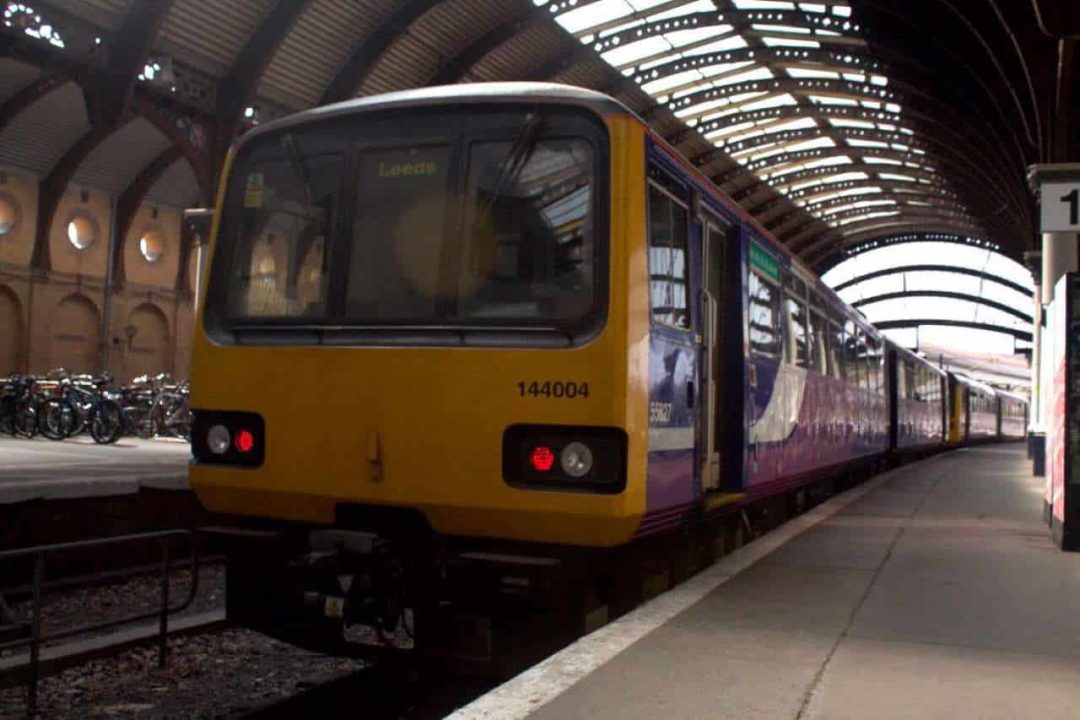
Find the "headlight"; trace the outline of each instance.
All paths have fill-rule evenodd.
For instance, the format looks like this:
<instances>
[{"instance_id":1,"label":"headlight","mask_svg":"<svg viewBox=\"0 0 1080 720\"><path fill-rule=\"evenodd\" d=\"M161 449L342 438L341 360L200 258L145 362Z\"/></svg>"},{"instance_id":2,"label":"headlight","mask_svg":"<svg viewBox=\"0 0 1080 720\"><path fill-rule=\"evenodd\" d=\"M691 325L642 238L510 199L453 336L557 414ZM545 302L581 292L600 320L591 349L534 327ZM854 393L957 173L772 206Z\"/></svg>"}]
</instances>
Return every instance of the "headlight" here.
<instances>
[{"instance_id":1,"label":"headlight","mask_svg":"<svg viewBox=\"0 0 1080 720\"><path fill-rule=\"evenodd\" d=\"M207 446L210 451L217 455L223 455L230 449L231 438L228 429L223 425L218 424L211 427L207 433Z\"/></svg>"},{"instance_id":2,"label":"headlight","mask_svg":"<svg viewBox=\"0 0 1080 720\"><path fill-rule=\"evenodd\" d=\"M560 454L560 466L566 475L573 478L580 478L588 474L593 466L593 454L589 447L583 443L574 441L566 445Z\"/></svg>"}]
</instances>

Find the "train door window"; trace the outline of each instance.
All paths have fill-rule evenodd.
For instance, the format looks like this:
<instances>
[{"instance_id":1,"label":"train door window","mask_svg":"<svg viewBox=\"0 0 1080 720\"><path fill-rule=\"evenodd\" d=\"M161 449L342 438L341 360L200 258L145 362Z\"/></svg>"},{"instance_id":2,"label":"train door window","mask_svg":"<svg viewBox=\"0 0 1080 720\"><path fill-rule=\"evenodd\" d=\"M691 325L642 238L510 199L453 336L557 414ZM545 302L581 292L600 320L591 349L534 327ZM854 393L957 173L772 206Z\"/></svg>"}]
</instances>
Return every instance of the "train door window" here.
<instances>
[{"instance_id":1,"label":"train door window","mask_svg":"<svg viewBox=\"0 0 1080 720\"><path fill-rule=\"evenodd\" d=\"M869 353L868 339L865 333L860 329L858 332L858 340L856 344L856 354L857 360L860 370L859 384L863 390L872 392L875 390Z\"/></svg>"},{"instance_id":2,"label":"train door window","mask_svg":"<svg viewBox=\"0 0 1080 720\"><path fill-rule=\"evenodd\" d=\"M858 368L860 364L859 347L859 334L853 322L847 320L844 327L844 356L846 371L846 379L849 385L857 387L862 384L860 377L866 370Z\"/></svg>"},{"instance_id":3,"label":"train door window","mask_svg":"<svg viewBox=\"0 0 1080 720\"><path fill-rule=\"evenodd\" d=\"M880 340L868 335L867 340L869 369L872 380L872 390L879 395L884 395L883 366L883 348Z\"/></svg>"},{"instance_id":4,"label":"train door window","mask_svg":"<svg viewBox=\"0 0 1080 720\"><path fill-rule=\"evenodd\" d=\"M777 286L756 269L751 268L748 276L749 292L749 333L751 350L754 354L779 360L781 354L780 311L780 292Z\"/></svg>"},{"instance_id":5,"label":"train door window","mask_svg":"<svg viewBox=\"0 0 1080 720\"><path fill-rule=\"evenodd\" d=\"M910 371L910 364L904 360L898 360L897 364L896 381L896 397L899 399L909 399L909 383L908 379Z\"/></svg>"},{"instance_id":6,"label":"train door window","mask_svg":"<svg viewBox=\"0 0 1080 720\"><path fill-rule=\"evenodd\" d=\"M810 333L809 341L810 351L810 368L823 374L829 374L828 351L827 346L828 324L820 310L815 306L810 313L810 323L809 327Z\"/></svg>"},{"instance_id":7,"label":"train door window","mask_svg":"<svg viewBox=\"0 0 1080 720\"><path fill-rule=\"evenodd\" d=\"M789 273L785 273L784 280L784 311L787 346L785 355L788 362L802 368L807 368L809 355L808 348L806 300L806 287L802 280Z\"/></svg>"},{"instance_id":8,"label":"train door window","mask_svg":"<svg viewBox=\"0 0 1080 720\"><path fill-rule=\"evenodd\" d=\"M690 326L688 295L687 211L685 206L655 184L649 183L649 240L650 292L653 322L684 329Z\"/></svg>"},{"instance_id":9,"label":"train door window","mask_svg":"<svg viewBox=\"0 0 1080 720\"><path fill-rule=\"evenodd\" d=\"M828 349L830 374L834 379L845 380L845 375L846 371L844 359L844 353L845 341L842 326L834 322L829 322L828 327L829 332Z\"/></svg>"}]
</instances>

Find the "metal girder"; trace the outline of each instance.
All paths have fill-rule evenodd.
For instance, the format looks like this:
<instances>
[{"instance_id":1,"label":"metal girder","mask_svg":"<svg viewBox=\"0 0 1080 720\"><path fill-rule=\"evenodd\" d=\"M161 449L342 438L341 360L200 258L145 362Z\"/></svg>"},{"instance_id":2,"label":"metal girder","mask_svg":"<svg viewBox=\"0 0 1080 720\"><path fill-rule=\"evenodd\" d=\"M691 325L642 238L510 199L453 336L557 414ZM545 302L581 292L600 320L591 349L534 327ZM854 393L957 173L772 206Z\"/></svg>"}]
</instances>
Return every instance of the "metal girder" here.
<instances>
[{"instance_id":1,"label":"metal girder","mask_svg":"<svg viewBox=\"0 0 1080 720\"><path fill-rule=\"evenodd\" d=\"M962 136L949 141L932 136L920 136L932 142L932 146L903 134L899 138L895 132L857 128L833 128L829 135L833 140L851 138L881 143L885 143L889 147L861 147L841 145L836 148L818 148L823 153L844 150L843 154L879 154L903 152L894 149L891 145L899 145L918 149L927 154L919 157L925 162L956 168L964 177L976 173L987 176L987 180L975 182L981 193L985 193L988 181L999 200L1008 205L1015 205L1016 197L1008 191L1014 186L999 171L989 158L983 158L986 162L977 162L969 156L974 150ZM760 136L767 140L774 136L782 136L782 141L788 145L822 136L814 128L786 131ZM752 170L770 166L775 158L782 158L798 152L810 153L814 150L790 151L747 163L746 168ZM694 159L699 161L714 153L710 152ZM724 149L718 148L716 153L722 153Z\"/></svg>"},{"instance_id":2,"label":"metal girder","mask_svg":"<svg viewBox=\"0 0 1080 720\"><path fill-rule=\"evenodd\" d=\"M936 207L956 210L960 212L967 209L955 201L936 195L925 194L897 196L881 192L856 195L846 195L811 206L803 206L806 210L822 217L827 217L832 214L828 211L842 212L842 208L858 203L877 202L879 207L886 207L888 202L897 205L904 205L912 203L923 203ZM757 218L768 217L779 224L799 216L790 212L779 215L771 215L767 213L757 212ZM767 220L766 227L772 227ZM775 206L773 210L782 208ZM913 207L921 207L918 204Z\"/></svg>"},{"instance_id":3,"label":"metal girder","mask_svg":"<svg viewBox=\"0 0 1080 720\"><path fill-rule=\"evenodd\" d=\"M953 273L976 277L983 281L997 284L1027 296L1031 294L1032 290L1001 277L976 269L947 265L925 264L892 267L866 273L839 284L832 288L835 292L839 292L847 288L876 278L912 272L936 272Z\"/></svg>"},{"instance_id":4,"label":"metal girder","mask_svg":"<svg viewBox=\"0 0 1080 720\"><path fill-rule=\"evenodd\" d=\"M120 287L125 280L124 249L127 234L131 227L134 217L146 194L166 170L175 162L184 157L179 145L173 144L144 167L118 197L115 212L115 232L120 241L113 244L111 260L113 264L113 287Z\"/></svg>"},{"instance_id":5,"label":"metal girder","mask_svg":"<svg viewBox=\"0 0 1080 720\"><path fill-rule=\"evenodd\" d=\"M816 214L826 209L837 209L833 212L819 215L824 220L829 222L835 219L846 217L845 212L854 208L848 207L860 202L875 202L884 200L889 202L865 206L866 209L875 208L882 211L894 209L904 213L916 209L924 210L931 209L955 215L970 216L965 207L947 200L923 196L915 206L902 199L894 196L879 195L865 197L860 200L849 197L837 199L812 209ZM767 222L766 226L779 238L793 237L799 234L809 223L803 221L796 215L789 214L774 218L775 222ZM798 245L793 245L792 250L797 249Z\"/></svg>"},{"instance_id":6,"label":"metal girder","mask_svg":"<svg viewBox=\"0 0 1080 720\"><path fill-rule=\"evenodd\" d=\"M930 201L946 204L960 203L955 194L938 188L920 185L911 188L909 183L896 182L874 183L867 181L849 181L838 184L847 186L842 192L859 190L850 194L837 196L815 202L808 202L798 206L803 208L807 213L815 213L820 209L838 206L863 200L887 199L901 201ZM791 205L791 201L784 203L777 199L759 205L754 212L757 217L776 217L776 211L785 211ZM835 193L831 185L808 188L817 191L811 198L826 197ZM780 197L788 201L787 196Z\"/></svg>"},{"instance_id":7,"label":"metal girder","mask_svg":"<svg viewBox=\"0 0 1080 720\"><path fill-rule=\"evenodd\" d=\"M957 38L952 35L947 43L937 36L937 32L928 32L927 26L913 22L911 12L905 5L904 12L899 12L877 0L864 0L861 12L878 12L889 16L888 31L875 32L877 26L873 22L868 25L869 34L878 46L891 52L896 61L905 61L911 54L910 46L897 46L897 22L907 25L924 44L928 38L935 42L962 67L967 69L971 77L983 92L984 100L988 101L1008 128L1010 124L999 102L1000 93L989 87L983 76L972 67L967 56L954 51ZM1017 93L1010 80L1003 70L993 51L970 20L947 0L938 4L959 18L970 35L975 37L1000 76L1002 84L1013 98L1014 108L1018 113L1029 141L1034 144L1024 109ZM1023 163L1024 155L1022 148L1017 144L1019 159ZM953 82L949 84L950 90L957 90L959 86Z\"/></svg>"},{"instance_id":8,"label":"metal girder","mask_svg":"<svg viewBox=\"0 0 1080 720\"><path fill-rule=\"evenodd\" d=\"M907 231L926 232L938 232L952 234L964 234L974 237L986 237L983 229L970 223L964 223L944 218L937 217L929 219L903 218L891 218L892 221L869 225L853 233L845 235L841 243L830 248L817 241L799 251L800 256L806 258L808 262L815 265L831 251L842 251L848 247L855 246L874 239L903 233Z\"/></svg>"},{"instance_id":9,"label":"metal girder","mask_svg":"<svg viewBox=\"0 0 1080 720\"><path fill-rule=\"evenodd\" d=\"M137 77L143 67L154 40L172 4L172 0L141 0L132 4L120 28L112 35L108 44L106 62L103 68L93 70L90 77L82 83L87 94L87 104L92 125L113 125L127 112L132 100Z\"/></svg>"},{"instance_id":10,"label":"metal girder","mask_svg":"<svg viewBox=\"0 0 1080 720\"><path fill-rule=\"evenodd\" d=\"M225 150L238 133L244 110L253 96L259 80L281 43L305 8L309 5L311 0L279 0L259 22L236 57L227 75L218 83L215 104L218 119L214 155L216 159L215 167L220 168Z\"/></svg>"},{"instance_id":11,"label":"metal girder","mask_svg":"<svg viewBox=\"0 0 1080 720\"><path fill-rule=\"evenodd\" d=\"M409 26L437 4L440 0L407 0L404 4L392 12L361 42L335 76L321 97L320 104L327 104L352 98L379 58L402 34Z\"/></svg>"},{"instance_id":12,"label":"metal girder","mask_svg":"<svg viewBox=\"0 0 1080 720\"><path fill-rule=\"evenodd\" d=\"M37 221L31 266L41 269L51 269L49 238L56 210L69 182L80 165L103 140L121 129L135 117L130 111L137 77L146 59L153 41L173 0L146 0L132 5L119 29L111 37L104 66L96 68L82 75L80 80L86 101L91 127L62 157L39 184Z\"/></svg>"},{"instance_id":13,"label":"metal girder","mask_svg":"<svg viewBox=\"0 0 1080 720\"><path fill-rule=\"evenodd\" d=\"M947 38L932 30L943 26L941 20L930 29L925 23L916 21L917 13L906 4L895 9L878 0L867 0L860 7L861 12L879 15L880 22L866 22L870 41L882 51L892 54L898 62L919 52L929 43L934 43L946 59L950 58L970 82L976 96L973 100L964 93L964 84L949 67L930 79L929 86L948 105L940 114L943 120L972 117L982 122L994 137L986 139L997 144L1006 172L1011 171L1017 206L1027 218L1027 232L1031 231L1030 203L1027 197L1023 169L1032 159L1024 150L1014 125L1001 107L1000 97L1005 93L988 85L982 73L971 65L972 57L985 55L1000 73L1001 67L994 53L971 23L948 2L944 3L950 11L959 15L966 26L966 30L983 45L979 49L964 48L961 36L968 33L951 32ZM1029 131L1024 111L1008 78L1002 76L1005 87L1018 103L1016 109L1025 131ZM980 106L993 108L989 113L976 111ZM996 115L1000 122L996 125L987 115ZM1011 153L1005 148L1013 145ZM1003 130L1007 137L1000 136Z\"/></svg>"},{"instance_id":14,"label":"metal girder","mask_svg":"<svg viewBox=\"0 0 1080 720\"><path fill-rule=\"evenodd\" d=\"M436 73L426 85L440 85L457 83L466 76L471 69L486 56L524 30L530 23L534 22L542 11L534 7L523 6L523 8L498 25L474 40L452 56L444 60Z\"/></svg>"},{"instance_id":15,"label":"metal girder","mask_svg":"<svg viewBox=\"0 0 1080 720\"><path fill-rule=\"evenodd\" d=\"M790 198L795 192L812 191L845 181L827 182L831 178L839 177L839 174L860 172L869 176L862 179L854 179L850 181L866 185L877 185L879 179L875 176L882 172L925 179L926 183L910 182L889 178L880 178L880 180L897 183L899 187L927 187L945 190L949 189L940 176L904 167L903 172L890 173L878 169L882 166L859 163L853 163L848 165L838 166L826 166L790 173L783 178L784 182L772 185L764 181L760 181L734 193L733 198L751 212L757 211L762 203L761 197L765 190L774 190L781 192L780 188L805 185L799 188L791 190Z\"/></svg>"},{"instance_id":16,"label":"metal girder","mask_svg":"<svg viewBox=\"0 0 1080 720\"><path fill-rule=\"evenodd\" d=\"M29 85L18 91L0 106L0 133L24 110L46 95L68 82L67 78L60 74L52 73L47 73Z\"/></svg>"},{"instance_id":17,"label":"metal girder","mask_svg":"<svg viewBox=\"0 0 1080 720\"><path fill-rule=\"evenodd\" d=\"M872 102L889 103L898 102L899 98L890 90L853 81L810 78L773 78L743 81L717 87L712 87L681 96L667 103L667 108L676 113L704 103L726 99L732 96L754 93L805 95L811 94ZM657 72L656 78L664 77Z\"/></svg>"},{"instance_id":18,"label":"metal girder","mask_svg":"<svg viewBox=\"0 0 1080 720\"><path fill-rule=\"evenodd\" d=\"M937 211L920 208L903 210L897 208L877 207L868 207L837 214L829 218L827 222L849 221L837 226L846 236L850 230L853 234L858 232L858 228L866 223L885 222L885 218L889 217L896 221L915 221L920 220L936 222L955 222L962 223L966 222L976 228L980 228L967 213L951 211ZM781 240L792 240L800 235L797 233ZM900 213L893 216L884 216L880 213L893 213Z\"/></svg>"},{"instance_id":19,"label":"metal girder","mask_svg":"<svg viewBox=\"0 0 1080 720\"><path fill-rule=\"evenodd\" d=\"M911 290L902 292L884 293L859 299L850 303L852 307L857 308L874 303L897 299L905 299L911 297L925 297L951 299L971 302L1012 315L1018 319L1030 323L1034 322L1032 316L1007 305L978 296L952 291L924 290Z\"/></svg>"},{"instance_id":20,"label":"metal girder","mask_svg":"<svg viewBox=\"0 0 1080 720\"><path fill-rule=\"evenodd\" d=\"M874 56L862 51L848 47L842 49L777 47L757 46L688 56L640 70L629 75L636 82L645 83L662 78L714 66L750 62L755 62L780 68L797 67L853 74L881 73L883 66ZM808 82L847 83L858 88L855 92L850 90L843 94L865 96L887 102L897 101L899 95L884 87L858 82L838 80L821 80L814 78L801 78ZM695 103L676 104L683 99L670 102L670 107L689 107Z\"/></svg>"},{"instance_id":21,"label":"metal girder","mask_svg":"<svg viewBox=\"0 0 1080 720\"><path fill-rule=\"evenodd\" d=\"M692 127L688 127L666 140L674 145L679 143L685 138L695 134L710 135L726 128L749 123L761 123L765 121L779 122L809 118L815 120L824 119L851 120L872 123L883 123L894 124L910 118L890 112L859 106L829 105L780 105L780 106L734 112L714 119L701 121ZM709 111L716 112L717 108ZM843 125L835 128L842 129Z\"/></svg>"},{"instance_id":22,"label":"metal girder","mask_svg":"<svg viewBox=\"0 0 1080 720\"><path fill-rule=\"evenodd\" d=\"M873 323L874 327L880 330L901 329L927 325L932 326L963 327L980 330L985 330L1010 335L1019 340L1031 342L1033 338L1030 332L993 324L970 321L935 319L906 319L902 320L881 321Z\"/></svg>"},{"instance_id":23,"label":"metal girder","mask_svg":"<svg viewBox=\"0 0 1080 720\"><path fill-rule=\"evenodd\" d=\"M1075 87L1080 81L1080 52L1077 39L1064 39L1059 42L1059 59L1056 86L1057 100L1051 132L1051 159L1056 162L1066 162L1080 157L1080 91Z\"/></svg>"},{"instance_id":24,"label":"metal girder","mask_svg":"<svg viewBox=\"0 0 1080 720\"><path fill-rule=\"evenodd\" d=\"M873 198L867 202L885 200L889 202L857 207L849 207L854 202L836 203L833 207L840 208L829 214L818 215L825 223L832 223L875 212L888 212L897 211L904 215L911 215L913 211L949 218L969 218L970 214L962 206L941 202L924 205L909 205L891 197ZM790 213L763 223L778 238L786 244L788 239L798 236L810 223L799 216ZM790 245L794 251L799 245Z\"/></svg>"},{"instance_id":25,"label":"metal girder","mask_svg":"<svg viewBox=\"0 0 1080 720\"><path fill-rule=\"evenodd\" d=\"M744 10L727 9L697 12L648 22L606 35L594 41L593 48L598 52L607 52L615 48L668 33L728 25L739 27L757 24L779 25L810 30L851 29L852 23L848 20L823 14L766 10ZM844 36L812 35L813 40L826 44L844 40Z\"/></svg>"},{"instance_id":26,"label":"metal girder","mask_svg":"<svg viewBox=\"0 0 1080 720\"><path fill-rule=\"evenodd\" d=\"M195 147L191 138L177 125L176 121L168 116L154 103L142 97L137 96L133 104L133 110L150 122L174 144L178 146L181 152L191 165L199 187L200 203L206 205L213 201L214 179L215 169L207 147Z\"/></svg>"},{"instance_id":27,"label":"metal girder","mask_svg":"<svg viewBox=\"0 0 1080 720\"><path fill-rule=\"evenodd\" d=\"M49 239L55 212L71 178L85 158L107 137L135 118L131 115L125 115L112 124L93 127L69 148L38 186L37 222L35 232L35 243L31 263L32 267L45 270L51 269Z\"/></svg>"},{"instance_id":28,"label":"metal girder","mask_svg":"<svg viewBox=\"0 0 1080 720\"><path fill-rule=\"evenodd\" d=\"M864 181L872 183L882 174L895 175L915 178L910 184L913 188L919 185L948 188L942 175L915 168L904 168L893 171L884 169L879 165L857 162L846 165L816 167L789 173L777 179L773 187L778 189L813 183L809 187L829 184L823 180L847 173L864 173L870 177ZM740 193L740 198L748 198L753 192ZM896 180L895 178L879 178L883 180L888 179Z\"/></svg>"}]
</instances>

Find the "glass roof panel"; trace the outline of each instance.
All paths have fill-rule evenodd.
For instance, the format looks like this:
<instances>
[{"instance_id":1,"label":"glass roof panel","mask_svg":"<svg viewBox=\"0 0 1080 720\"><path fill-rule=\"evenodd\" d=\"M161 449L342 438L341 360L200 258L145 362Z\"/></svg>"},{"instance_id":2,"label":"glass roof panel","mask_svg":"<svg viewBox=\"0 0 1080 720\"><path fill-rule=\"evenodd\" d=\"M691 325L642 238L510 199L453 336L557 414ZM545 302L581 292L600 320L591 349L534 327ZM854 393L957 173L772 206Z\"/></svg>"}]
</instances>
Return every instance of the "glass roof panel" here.
<instances>
[{"instance_id":1,"label":"glass roof panel","mask_svg":"<svg viewBox=\"0 0 1080 720\"><path fill-rule=\"evenodd\" d=\"M837 265L823 276L823 282L834 287L877 272L889 273L853 284L839 291L840 296L850 302L880 295L884 292L951 292L981 298L1004 306L1027 316L1032 314L1032 285L1030 273L1019 264L988 248L956 238L962 242L921 241L886 244L856 255ZM911 296L866 304L860 308L871 322L936 319L980 323L1030 332L1030 322L1004 310L977 302L937 296ZM1011 354L1015 347L1012 336L960 327L921 325L917 333L920 341L967 351ZM925 270L903 272L904 268L918 265L943 266L985 272L989 278L956 272ZM915 330L908 330L906 346L913 347ZM1023 287L1023 292L994 281L994 278Z\"/></svg>"},{"instance_id":2,"label":"glass roof panel","mask_svg":"<svg viewBox=\"0 0 1080 720\"><path fill-rule=\"evenodd\" d=\"M704 139L724 151L754 174L822 220L842 236L884 234L910 226L913 220L932 223L935 216L979 227L961 204L925 202L930 193L953 197L948 180L935 172L936 164L897 100L904 88L876 63L846 0L597 0L576 8L573 1L560 4L555 20L587 44L602 43L604 60L636 81L659 105L669 107L688 128L700 128ZM850 158L812 164L781 156L807 149L849 147ZM880 195L868 202L833 203L850 191L850 196ZM807 177L799 172L836 166L833 176ZM762 113L773 117L749 117L745 114L785 107L798 108L798 112ZM856 173L863 162L894 172ZM693 58L704 63L692 67L676 61ZM550 5L549 0L534 0L535 5ZM901 202L901 195L922 204ZM723 118L737 114L727 126ZM802 247L821 247L811 241Z\"/></svg>"}]
</instances>

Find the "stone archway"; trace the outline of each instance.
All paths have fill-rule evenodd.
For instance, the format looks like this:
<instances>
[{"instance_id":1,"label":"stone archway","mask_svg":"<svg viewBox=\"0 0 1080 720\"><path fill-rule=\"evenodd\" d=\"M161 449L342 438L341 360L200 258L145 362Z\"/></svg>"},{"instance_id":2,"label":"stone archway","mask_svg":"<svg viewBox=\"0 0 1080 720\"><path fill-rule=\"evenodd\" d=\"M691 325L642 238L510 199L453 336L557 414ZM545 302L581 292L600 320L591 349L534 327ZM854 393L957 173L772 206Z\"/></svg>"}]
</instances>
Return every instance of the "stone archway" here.
<instances>
[{"instance_id":1,"label":"stone archway","mask_svg":"<svg viewBox=\"0 0 1080 720\"><path fill-rule=\"evenodd\" d=\"M15 293L5 286L0 286L0 377L7 376L10 372L23 370L21 360L23 349L24 328L21 303Z\"/></svg>"},{"instance_id":2,"label":"stone archway","mask_svg":"<svg viewBox=\"0 0 1080 720\"><path fill-rule=\"evenodd\" d=\"M49 370L61 367L73 373L96 373L102 370L101 323L101 316L96 304L83 295L73 294L61 301L54 312L51 327L52 331L48 365Z\"/></svg>"},{"instance_id":3,"label":"stone archway","mask_svg":"<svg viewBox=\"0 0 1080 720\"><path fill-rule=\"evenodd\" d=\"M129 380L140 375L155 375L159 373L172 371L172 359L170 351L170 335L167 317L159 307L150 303L145 303L135 308L129 315L126 325L135 331L124 353L125 380Z\"/></svg>"}]
</instances>

